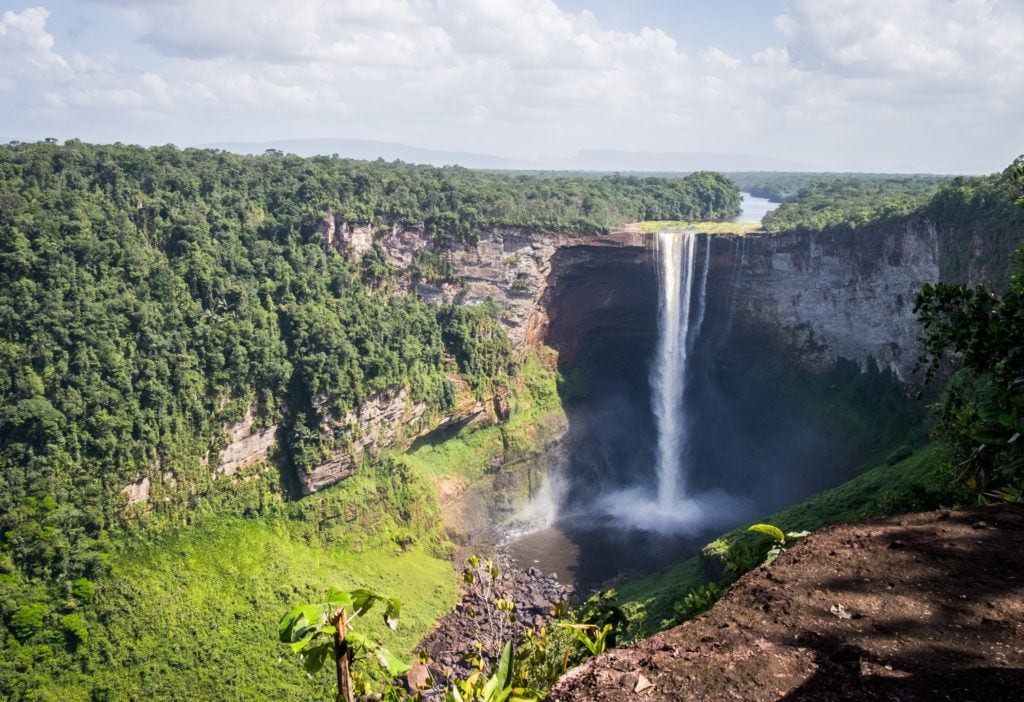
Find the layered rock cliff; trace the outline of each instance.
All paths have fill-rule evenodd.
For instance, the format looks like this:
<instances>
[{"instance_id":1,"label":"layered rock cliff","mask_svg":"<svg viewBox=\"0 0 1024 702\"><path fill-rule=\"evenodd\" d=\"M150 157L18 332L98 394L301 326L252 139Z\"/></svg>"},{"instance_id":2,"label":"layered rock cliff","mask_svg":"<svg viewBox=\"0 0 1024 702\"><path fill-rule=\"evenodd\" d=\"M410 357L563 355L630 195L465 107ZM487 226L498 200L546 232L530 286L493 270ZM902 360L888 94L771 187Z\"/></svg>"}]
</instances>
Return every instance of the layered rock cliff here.
<instances>
[{"instance_id":1,"label":"layered rock cliff","mask_svg":"<svg viewBox=\"0 0 1024 702\"><path fill-rule=\"evenodd\" d=\"M825 372L844 358L866 367L870 359L902 380L909 380L916 360L918 328L912 307L915 294L922 283L937 281L948 267L942 259L949 237L936 223L916 217L854 231L788 234L716 235L704 238L698 249L697 269L711 255L706 311L723 344L734 338L750 343L780 344L809 372ZM357 260L378 241L400 277L397 295L413 292L427 301L470 305L493 301L510 339L521 352L541 343L557 349L562 369L572 367L581 351L596 352L593 339L622 341L620 348L649 346L656 333L657 287L651 236L634 227L600 237L576 237L557 232L504 227L482 230L474 244L453 247L437 246L420 227L377 227L351 223L331 214L322 224L322 244ZM361 457L454 423L495 420L492 402L463 402L450 417L424 416L424 407L414 406L400 388L372 399L343 420L324 429L347 436L346 448L300 478L304 493L313 492L349 476ZM217 462L219 472L230 475L240 467L266 458L276 439L276 426L253 431L244 421L227 429L228 446ZM445 282L424 282L414 274L415 256L425 249L445 259L452 273Z\"/></svg>"},{"instance_id":2,"label":"layered rock cliff","mask_svg":"<svg viewBox=\"0 0 1024 702\"><path fill-rule=\"evenodd\" d=\"M718 238L712 241L712 274L709 281L710 309L723 310L741 324L778 336L809 372L829 371L840 358L856 361L864 368L871 359L903 380L909 379L917 357L917 338L920 332L913 310L914 298L922 283L939 281L940 264L935 223L914 219L887 227L874 227L855 232L831 232Z\"/></svg>"}]
</instances>

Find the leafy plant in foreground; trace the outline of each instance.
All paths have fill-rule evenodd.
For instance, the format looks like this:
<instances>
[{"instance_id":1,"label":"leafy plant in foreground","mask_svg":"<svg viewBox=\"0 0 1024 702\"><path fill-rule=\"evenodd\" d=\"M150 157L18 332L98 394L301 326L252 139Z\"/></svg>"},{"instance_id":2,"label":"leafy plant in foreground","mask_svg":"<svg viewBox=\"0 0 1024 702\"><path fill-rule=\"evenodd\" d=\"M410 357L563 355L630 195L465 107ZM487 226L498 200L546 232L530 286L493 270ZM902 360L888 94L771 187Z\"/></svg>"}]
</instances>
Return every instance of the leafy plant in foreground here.
<instances>
[{"instance_id":1,"label":"leafy plant in foreground","mask_svg":"<svg viewBox=\"0 0 1024 702\"><path fill-rule=\"evenodd\" d=\"M765 555L762 564L768 564L772 562L782 553L787 550L796 542L806 537L810 533L806 531L796 532L784 532L774 525L762 523L758 523L749 527L747 531L762 534L767 536L772 540L772 544Z\"/></svg>"},{"instance_id":2,"label":"leafy plant in foreground","mask_svg":"<svg viewBox=\"0 0 1024 702\"><path fill-rule=\"evenodd\" d=\"M407 672L411 667L399 660L384 647L373 640L350 629L352 622L367 613L378 602L385 604L384 619L389 628L396 629L401 606L397 599L384 597L366 589L358 589L348 592L333 588L327 592L323 602L297 606L282 618L279 625L279 637L281 642L289 644L293 652L299 654L307 673L314 674L321 670L329 658L335 661L339 699L345 702L353 702L355 689L351 667L358 654L362 654L390 679Z\"/></svg>"},{"instance_id":3,"label":"leafy plant in foreground","mask_svg":"<svg viewBox=\"0 0 1024 702\"><path fill-rule=\"evenodd\" d=\"M563 622L561 626L569 629L576 639L589 651L592 656L601 655L609 646L609 637L614 635L614 628L610 623L603 626L591 624L584 624Z\"/></svg>"},{"instance_id":4,"label":"leafy plant in foreground","mask_svg":"<svg viewBox=\"0 0 1024 702\"><path fill-rule=\"evenodd\" d=\"M445 702L533 702L542 696L541 692L520 686L515 682L516 664L516 656L511 642L506 642L492 674L485 677L485 661L478 646L476 657L471 658L476 670L465 679L457 681L445 692Z\"/></svg>"},{"instance_id":5,"label":"leafy plant in foreground","mask_svg":"<svg viewBox=\"0 0 1024 702\"><path fill-rule=\"evenodd\" d=\"M1024 481L1015 485L1007 485L1002 488L979 495L979 503L984 504L988 504L992 502L1019 503L1024 503Z\"/></svg>"},{"instance_id":6,"label":"leafy plant in foreground","mask_svg":"<svg viewBox=\"0 0 1024 702\"><path fill-rule=\"evenodd\" d=\"M725 592L726 587L721 584L713 582L691 590L680 603L676 603L673 607L678 622L684 622L694 618L709 610Z\"/></svg>"}]
</instances>

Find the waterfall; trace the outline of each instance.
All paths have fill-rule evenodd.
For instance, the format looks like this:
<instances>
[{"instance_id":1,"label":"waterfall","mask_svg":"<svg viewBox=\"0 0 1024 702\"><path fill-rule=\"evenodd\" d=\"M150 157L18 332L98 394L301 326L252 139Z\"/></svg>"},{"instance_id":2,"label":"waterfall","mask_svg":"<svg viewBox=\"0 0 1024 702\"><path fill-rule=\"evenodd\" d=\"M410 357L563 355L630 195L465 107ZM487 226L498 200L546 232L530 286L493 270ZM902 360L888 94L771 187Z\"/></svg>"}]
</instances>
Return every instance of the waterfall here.
<instances>
[{"instance_id":1,"label":"waterfall","mask_svg":"<svg viewBox=\"0 0 1024 702\"><path fill-rule=\"evenodd\" d=\"M683 399L689 343L691 300L694 280L694 268L697 237L691 233L658 232L656 242L656 250L659 262L659 335L656 355L650 378L652 393L652 409L656 420L657 442L657 504L659 511L670 512L686 494L685 477L682 464L682 452L686 445L686 420ZM701 285L699 307L703 308L707 265L705 261L704 279Z\"/></svg>"},{"instance_id":2,"label":"waterfall","mask_svg":"<svg viewBox=\"0 0 1024 702\"><path fill-rule=\"evenodd\" d=\"M691 351L702 328L705 315L706 305L706 293L710 262L712 237L707 235L705 238L707 242L706 246L698 299L698 315L690 345Z\"/></svg>"}]
</instances>

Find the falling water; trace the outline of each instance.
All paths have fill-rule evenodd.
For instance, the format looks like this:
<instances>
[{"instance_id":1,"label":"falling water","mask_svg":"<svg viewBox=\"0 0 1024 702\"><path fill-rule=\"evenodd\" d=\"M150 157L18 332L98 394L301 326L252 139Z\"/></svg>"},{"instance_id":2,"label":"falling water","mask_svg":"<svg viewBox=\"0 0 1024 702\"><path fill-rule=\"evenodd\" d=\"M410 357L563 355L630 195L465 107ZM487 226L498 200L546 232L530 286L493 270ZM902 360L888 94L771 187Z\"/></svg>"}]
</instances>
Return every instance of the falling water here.
<instances>
[{"instance_id":1,"label":"falling water","mask_svg":"<svg viewBox=\"0 0 1024 702\"><path fill-rule=\"evenodd\" d=\"M685 496L685 485L681 457L686 444L686 425L682 400L689 342L690 315L696 245L696 236L691 233L678 234L661 232L657 234L656 247L659 263L659 336L656 358L650 379L652 390L652 407L656 422L657 438L657 499L659 511L668 512Z\"/></svg>"},{"instance_id":2,"label":"falling water","mask_svg":"<svg viewBox=\"0 0 1024 702\"><path fill-rule=\"evenodd\" d=\"M707 235L705 254L698 298L698 315L697 319L690 342L691 351L698 335L699 336L704 321L706 306L706 293L710 262L711 258L711 249L712 237Z\"/></svg>"}]
</instances>

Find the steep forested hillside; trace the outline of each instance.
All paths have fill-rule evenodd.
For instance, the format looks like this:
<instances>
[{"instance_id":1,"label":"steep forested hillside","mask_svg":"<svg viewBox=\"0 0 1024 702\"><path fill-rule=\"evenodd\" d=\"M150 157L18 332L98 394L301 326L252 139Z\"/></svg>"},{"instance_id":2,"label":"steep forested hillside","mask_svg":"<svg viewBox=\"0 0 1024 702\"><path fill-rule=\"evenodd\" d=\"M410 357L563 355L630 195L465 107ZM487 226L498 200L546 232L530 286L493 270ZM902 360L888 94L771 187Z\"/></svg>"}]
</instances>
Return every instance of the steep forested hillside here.
<instances>
[{"instance_id":1,"label":"steep forested hillside","mask_svg":"<svg viewBox=\"0 0 1024 702\"><path fill-rule=\"evenodd\" d=\"M894 189L919 193L933 192L944 183L951 180L953 176L922 174L901 174L834 172L730 172L726 174L742 191L780 203L788 202L797 198L804 191L838 183L847 186L852 184L877 189Z\"/></svg>"},{"instance_id":2,"label":"steep forested hillside","mask_svg":"<svg viewBox=\"0 0 1024 702\"><path fill-rule=\"evenodd\" d=\"M86 643L95 583L111 570L110 541L126 523L181 524L227 501L235 512L263 512L286 491L292 470L314 465L350 439L324 426L387 387L406 387L413 401L443 413L454 403L457 383L482 396L516 371L508 340L489 306L430 305L395 291L391 266L376 248L357 262L321 245L321 227L329 212L347 221L377 225L422 223L439 248L471 244L481 226L504 225L577 233L603 232L623 222L648 218L699 219L731 216L739 205L734 185L708 172L681 179L545 179L332 158L302 159L275 153L249 158L212 151L88 145L72 141L66 144L14 144L0 148L0 560L0 603L9 651L1 674L6 694L28 694L35 665L61 651L92 650L75 665L93 665L97 651ZM257 425L282 424L281 475L254 474L226 492L208 464L223 445L224 425L237 420L255 406ZM165 476L163 492L151 496L152 511L126 507L125 485L154 471ZM409 521L415 492L403 487L371 499Z\"/></svg>"},{"instance_id":3,"label":"steep forested hillside","mask_svg":"<svg viewBox=\"0 0 1024 702\"><path fill-rule=\"evenodd\" d=\"M871 223L893 221L910 214L919 214L931 220L955 227L965 223L995 225L1004 229L1014 229L1024 220L1024 216L1012 206L1016 189L1012 176L1012 166L1001 173L980 177L961 177L953 178L914 176L884 178L864 176L854 178L810 179L793 193L786 192L783 204L765 216L763 224L768 231L820 231L828 229L852 230ZM1000 258L1005 261L1006 241L999 241Z\"/></svg>"}]
</instances>

